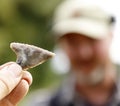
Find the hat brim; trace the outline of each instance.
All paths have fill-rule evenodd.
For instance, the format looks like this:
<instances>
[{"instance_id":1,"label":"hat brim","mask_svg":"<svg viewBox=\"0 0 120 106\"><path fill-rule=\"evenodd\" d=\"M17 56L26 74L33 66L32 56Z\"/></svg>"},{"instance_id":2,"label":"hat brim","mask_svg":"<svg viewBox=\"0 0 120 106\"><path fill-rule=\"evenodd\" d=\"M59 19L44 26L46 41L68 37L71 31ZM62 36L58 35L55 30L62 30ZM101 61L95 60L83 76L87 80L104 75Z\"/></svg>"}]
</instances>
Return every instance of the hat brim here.
<instances>
[{"instance_id":1,"label":"hat brim","mask_svg":"<svg viewBox=\"0 0 120 106\"><path fill-rule=\"evenodd\" d=\"M96 39L102 39L107 36L110 30L110 26L103 21L100 21L92 19L93 20L89 19L83 19L85 18L81 19L83 18L79 19L71 19L73 20L69 19L71 20L60 21L56 24L53 26L53 31L58 38L69 33L79 33L91 38Z\"/></svg>"}]
</instances>

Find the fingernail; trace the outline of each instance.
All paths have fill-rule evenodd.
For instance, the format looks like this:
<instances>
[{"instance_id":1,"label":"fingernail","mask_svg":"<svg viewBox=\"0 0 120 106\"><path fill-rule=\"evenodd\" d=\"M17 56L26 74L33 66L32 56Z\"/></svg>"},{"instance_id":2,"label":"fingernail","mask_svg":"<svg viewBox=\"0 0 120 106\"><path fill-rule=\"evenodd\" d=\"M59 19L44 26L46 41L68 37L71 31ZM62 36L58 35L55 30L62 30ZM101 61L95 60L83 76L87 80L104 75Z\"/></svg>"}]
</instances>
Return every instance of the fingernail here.
<instances>
[{"instance_id":1,"label":"fingernail","mask_svg":"<svg viewBox=\"0 0 120 106\"><path fill-rule=\"evenodd\" d=\"M22 74L22 79L26 80L28 82L29 86L32 84L32 77L31 73L30 73L27 71L23 71Z\"/></svg>"},{"instance_id":2,"label":"fingernail","mask_svg":"<svg viewBox=\"0 0 120 106\"><path fill-rule=\"evenodd\" d=\"M21 65L20 67L17 63L13 63L9 65L4 67L2 70L4 72L8 71L6 72L10 73L8 72L12 73L15 77L19 77L21 75L22 71Z\"/></svg>"}]
</instances>

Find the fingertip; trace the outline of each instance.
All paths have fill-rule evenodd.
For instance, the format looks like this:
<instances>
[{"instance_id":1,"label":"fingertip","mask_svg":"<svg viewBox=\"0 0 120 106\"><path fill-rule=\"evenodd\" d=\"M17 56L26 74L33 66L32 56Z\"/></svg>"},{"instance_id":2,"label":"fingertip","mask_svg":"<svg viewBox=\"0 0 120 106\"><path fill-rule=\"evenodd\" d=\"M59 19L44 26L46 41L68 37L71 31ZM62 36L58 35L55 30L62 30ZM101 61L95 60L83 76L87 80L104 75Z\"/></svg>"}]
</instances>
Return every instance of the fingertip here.
<instances>
[{"instance_id":1,"label":"fingertip","mask_svg":"<svg viewBox=\"0 0 120 106\"><path fill-rule=\"evenodd\" d=\"M0 66L0 70L5 67L9 66L14 65L15 69L18 68L16 69L22 70L22 67L18 64L15 62L11 62L13 61L9 62L8 62Z\"/></svg>"},{"instance_id":2,"label":"fingertip","mask_svg":"<svg viewBox=\"0 0 120 106\"><path fill-rule=\"evenodd\" d=\"M0 66L0 69L5 67L6 66L10 65L16 62L11 62L13 61L5 63Z\"/></svg>"},{"instance_id":3,"label":"fingertip","mask_svg":"<svg viewBox=\"0 0 120 106\"><path fill-rule=\"evenodd\" d=\"M26 80L28 82L29 86L32 84L33 79L31 73L27 71L24 71L22 72L23 76L22 74L22 79Z\"/></svg>"}]
</instances>

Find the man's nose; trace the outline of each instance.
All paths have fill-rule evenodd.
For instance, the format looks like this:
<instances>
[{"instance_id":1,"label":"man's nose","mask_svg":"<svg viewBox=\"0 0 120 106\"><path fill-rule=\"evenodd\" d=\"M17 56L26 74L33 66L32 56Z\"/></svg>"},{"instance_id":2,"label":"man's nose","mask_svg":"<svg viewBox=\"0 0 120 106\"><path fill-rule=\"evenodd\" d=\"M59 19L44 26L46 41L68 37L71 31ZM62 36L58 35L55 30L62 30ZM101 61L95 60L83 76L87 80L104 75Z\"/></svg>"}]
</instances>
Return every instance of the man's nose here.
<instances>
[{"instance_id":1,"label":"man's nose","mask_svg":"<svg viewBox=\"0 0 120 106\"><path fill-rule=\"evenodd\" d=\"M90 59L92 57L93 53L92 46L89 44L83 44L79 46L79 56L83 59Z\"/></svg>"}]
</instances>

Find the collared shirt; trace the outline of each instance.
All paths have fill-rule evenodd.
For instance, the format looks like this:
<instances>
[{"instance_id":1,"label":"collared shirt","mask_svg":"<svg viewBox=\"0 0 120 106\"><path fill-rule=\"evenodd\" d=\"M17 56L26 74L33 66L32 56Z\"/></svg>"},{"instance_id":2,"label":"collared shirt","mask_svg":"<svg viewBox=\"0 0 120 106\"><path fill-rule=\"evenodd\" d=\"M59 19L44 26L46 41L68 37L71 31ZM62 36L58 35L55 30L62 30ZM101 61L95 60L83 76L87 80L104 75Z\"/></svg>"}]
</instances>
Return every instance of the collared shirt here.
<instances>
[{"instance_id":1,"label":"collared shirt","mask_svg":"<svg viewBox=\"0 0 120 106\"><path fill-rule=\"evenodd\" d=\"M73 83L74 85L74 81L70 79L67 79L69 80L65 82L64 85L51 100L49 105L47 106L120 106L120 79L119 77L116 81L114 89L113 94L110 99L109 102L103 105L93 105L88 102L78 95L79 94L75 91L74 87Z\"/></svg>"},{"instance_id":2,"label":"collared shirt","mask_svg":"<svg viewBox=\"0 0 120 106\"><path fill-rule=\"evenodd\" d=\"M42 102L41 99L39 102L40 97L39 99L39 97L37 98L38 100L37 102L35 102L34 97L32 104L31 101L29 105L26 106L96 106L98 105L93 105L88 102L78 95L79 94L75 91L74 87L75 89L75 81L73 76L69 76L65 81L58 91L53 95L49 97L48 96L46 100L45 98ZM108 103L99 106L120 106L120 72L118 72L117 81L116 79L113 95L112 94L111 98Z\"/></svg>"}]
</instances>

